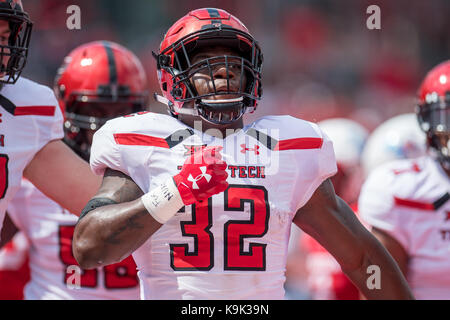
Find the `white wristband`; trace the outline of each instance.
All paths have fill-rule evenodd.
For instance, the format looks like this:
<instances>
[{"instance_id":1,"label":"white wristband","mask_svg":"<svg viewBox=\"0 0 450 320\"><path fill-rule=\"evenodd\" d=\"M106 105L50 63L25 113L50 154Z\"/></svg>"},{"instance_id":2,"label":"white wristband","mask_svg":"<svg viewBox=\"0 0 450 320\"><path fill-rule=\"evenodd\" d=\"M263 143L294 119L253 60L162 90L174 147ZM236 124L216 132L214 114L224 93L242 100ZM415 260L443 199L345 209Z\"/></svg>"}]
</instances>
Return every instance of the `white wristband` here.
<instances>
[{"instance_id":1,"label":"white wristband","mask_svg":"<svg viewBox=\"0 0 450 320\"><path fill-rule=\"evenodd\" d=\"M141 199L144 205L147 210L153 217L157 221L162 224L168 221L171 217L175 215L178 210L184 206L183 202L177 187L172 177L166 181L142 196Z\"/></svg>"}]
</instances>

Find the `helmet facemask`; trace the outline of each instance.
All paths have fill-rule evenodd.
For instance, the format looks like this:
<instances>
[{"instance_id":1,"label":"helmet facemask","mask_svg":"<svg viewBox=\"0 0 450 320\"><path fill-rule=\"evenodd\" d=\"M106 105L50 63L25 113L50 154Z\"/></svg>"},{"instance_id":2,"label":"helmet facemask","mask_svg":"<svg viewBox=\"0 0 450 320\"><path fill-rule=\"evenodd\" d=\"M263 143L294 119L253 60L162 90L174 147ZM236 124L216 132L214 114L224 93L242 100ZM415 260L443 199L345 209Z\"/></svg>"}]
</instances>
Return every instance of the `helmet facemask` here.
<instances>
[{"instance_id":1,"label":"helmet facemask","mask_svg":"<svg viewBox=\"0 0 450 320\"><path fill-rule=\"evenodd\" d=\"M261 96L261 78L262 56L260 48L250 35L237 29L225 27L211 27L190 34L176 42L157 55L158 67L171 75L172 88L166 88L178 105L192 102L194 109L177 108L176 103L167 103L172 115L180 114L187 114L198 115L206 121L216 124L224 125L237 121L248 110L252 111L256 107L256 102ZM232 49L235 54L228 55L209 56L193 63L192 57L202 49L216 46ZM194 85L194 78L203 73L208 78L211 85L209 92L199 94ZM224 68L226 71L223 77L226 81L226 85L215 87L215 72L216 68ZM238 86L230 84L232 80L230 75L236 74L240 75ZM217 96L221 99L211 99Z\"/></svg>"},{"instance_id":2,"label":"helmet facemask","mask_svg":"<svg viewBox=\"0 0 450 320\"><path fill-rule=\"evenodd\" d=\"M450 170L450 92L447 92L445 97L440 97L436 94L431 94L427 99L428 101L424 104L418 107L418 117L419 123L423 131L427 134L428 144L435 153L437 158L441 163L445 169Z\"/></svg>"}]
</instances>

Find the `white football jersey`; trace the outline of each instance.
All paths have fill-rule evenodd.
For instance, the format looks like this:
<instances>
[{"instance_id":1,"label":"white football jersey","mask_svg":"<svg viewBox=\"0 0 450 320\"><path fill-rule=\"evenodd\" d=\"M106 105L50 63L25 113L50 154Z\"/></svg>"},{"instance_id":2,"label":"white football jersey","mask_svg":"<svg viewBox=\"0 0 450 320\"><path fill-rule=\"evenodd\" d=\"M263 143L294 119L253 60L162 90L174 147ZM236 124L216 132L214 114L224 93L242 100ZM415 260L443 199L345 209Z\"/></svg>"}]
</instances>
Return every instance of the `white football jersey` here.
<instances>
[{"instance_id":1,"label":"white football jersey","mask_svg":"<svg viewBox=\"0 0 450 320\"><path fill-rule=\"evenodd\" d=\"M408 269L406 277L414 294L417 299L450 299L450 200L450 180L438 162L429 157L424 157L414 160L400 160L388 163L374 170L364 184L360 195L358 207L361 218L369 225L384 231L395 239L403 246L409 257Z\"/></svg>"},{"instance_id":2,"label":"white football jersey","mask_svg":"<svg viewBox=\"0 0 450 320\"><path fill-rule=\"evenodd\" d=\"M194 151L205 146L223 146L222 154L227 166L229 188L225 192L212 196L209 200L183 208L144 243L133 255L139 270L138 274L141 281L141 297L145 299L284 299L285 268L291 224L296 211L308 201L318 186L326 179L336 173L336 165L332 143L315 124L288 116L271 116L265 117L222 139L189 127L171 116L145 112L109 121L95 134L91 154L91 166L95 173L102 174L107 167L129 175L143 191L147 192L178 173L187 157ZM195 180L205 178L200 175Z\"/></svg>"},{"instance_id":3,"label":"white football jersey","mask_svg":"<svg viewBox=\"0 0 450 320\"><path fill-rule=\"evenodd\" d=\"M82 300L105 299L139 299L139 289L136 266L131 256L119 263L101 268L89 270L81 270L72 254L72 241L74 229L78 218L41 193L32 183L27 180L23 179L21 188L10 203L7 210L11 218L18 228L26 235L30 242L29 262L31 273L31 281L26 285L24 295L26 299L36 300L49 299L73 299Z\"/></svg>"},{"instance_id":4,"label":"white football jersey","mask_svg":"<svg viewBox=\"0 0 450 320\"><path fill-rule=\"evenodd\" d=\"M22 77L14 84L5 84L0 93L0 230L3 223L5 211L9 202L13 197L15 192L19 189L23 171L39 150L50 141L63 138L63 117L57 101L51 89Z\"/></svg>"}]
</instances>

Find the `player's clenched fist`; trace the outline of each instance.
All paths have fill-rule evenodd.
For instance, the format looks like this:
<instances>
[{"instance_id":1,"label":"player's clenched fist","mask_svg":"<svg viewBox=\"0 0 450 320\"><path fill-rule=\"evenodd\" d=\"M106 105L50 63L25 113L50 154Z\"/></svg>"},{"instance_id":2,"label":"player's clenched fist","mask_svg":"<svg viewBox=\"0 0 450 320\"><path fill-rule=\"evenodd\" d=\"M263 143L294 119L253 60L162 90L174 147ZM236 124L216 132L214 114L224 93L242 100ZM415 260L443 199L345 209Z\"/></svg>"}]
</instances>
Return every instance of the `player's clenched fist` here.
<instances>
[{"instance_id":1,"label":"player's clenched fist","mask_svg":"<svg viewBox=\"0 0 450 320\"><path fill-rule=\"evenodd\" d=\"M228 175L226 171L227 165L220 153L222 147L214 146L216 147L207 147L196 152L187 158L179 174L173 177L184 204L189 205L195 202L207 199L213 195L224 191L228 186L227 180Z\"/></svg>"},{"instance_id":2,"label":"player's clenched fist","mask_svg":"<svg viewBox=\"0 0 450 320\"><path fill-rule=\"evenodd\" d=\"M141 198L143 204L147 210L158 222L162 224L166 222L184 205L189 205L193 203L207 199L213 195L224 191L228 186L227 180L228 175L226 171L227 165L222 159L220 152L222 147L208 147L198 151L189 157L185 162L179 174L173 176L145 194Z\"/></svg>"}]
</instances>

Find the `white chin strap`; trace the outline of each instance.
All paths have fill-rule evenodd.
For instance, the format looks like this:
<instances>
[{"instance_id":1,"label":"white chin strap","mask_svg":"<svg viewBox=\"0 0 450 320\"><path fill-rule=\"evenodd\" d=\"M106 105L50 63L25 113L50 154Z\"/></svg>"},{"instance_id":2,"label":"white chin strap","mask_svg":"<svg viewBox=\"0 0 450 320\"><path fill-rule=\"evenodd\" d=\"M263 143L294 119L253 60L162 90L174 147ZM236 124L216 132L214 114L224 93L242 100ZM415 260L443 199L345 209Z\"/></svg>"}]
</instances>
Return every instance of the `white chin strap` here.
<instances>
[{"instance_id":1,"label":"white chin strap","mask_svg":"<svg viewBox=\"0 0 450 320\"><path fill-rule=\"evenodd\" d=\"M172 104L168 99L163 96L156 94L154 94L155 100L169 107L172 106L173 110L178 114L190 115L197 116L199 115L198 110L194 108L179 108L175 105ZM211 100L205 99L201 99L202 102L206 104L215 104L240 102L243 101L243 97L239 97L237 98L231 99ZM248 107L246 111L247 114L247 112L251 112L255 109L252 107Z\"/></svg>"},{"instance_id":2,"label":"white chin strap","mask_svg":"<svg viewBox=\"0 0 450 320\"><path fill-rule=\"evenodd\" d=\"M170 108L168 109L173 109L174 112L178 114L182 114L189 115L197 116L199 115L197 110L196 109L184 108L179 108L175 105L172 104L168 99L163 96L159 95L155 93L154 96L156 101L160 102L160 103L164 104Z\"/></svg>"}]
</instances>

